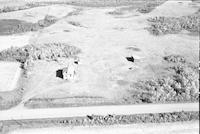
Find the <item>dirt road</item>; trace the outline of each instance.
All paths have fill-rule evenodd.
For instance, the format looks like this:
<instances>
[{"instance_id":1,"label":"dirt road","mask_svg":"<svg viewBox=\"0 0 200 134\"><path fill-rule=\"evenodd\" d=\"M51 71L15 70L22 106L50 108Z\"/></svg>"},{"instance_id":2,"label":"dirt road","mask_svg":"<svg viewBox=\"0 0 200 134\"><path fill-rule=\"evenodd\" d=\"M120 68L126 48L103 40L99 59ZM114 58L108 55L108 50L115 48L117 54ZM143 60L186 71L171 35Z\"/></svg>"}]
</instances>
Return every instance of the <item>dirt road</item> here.
<instances>
[{"instance_id":1,"label":"dirt road","mask_svg":"<svg viewBox=\"0 0 200 134\"><path fill-rule=\"evenodd\" d=\"M2 111L0 111L0 121L7 120L30 119L36 119L53 118L72 117L85 116L94 114L97 115L106 115L110 114L121 115L135 114L156 113L179 112L184 111L199 111L199 103L179 103L175 104L158 104L138 105L130 105L110 106L102 106L82 107L77 107L61 108L31 109L13 109Z\"/></svg>"},{"instance_id":2,"label":"dirt road","mask_svg":"<svg viewBox=\"0 0 200 134\"><path fill-rule=\"evenodd\" d=\"M17 130L10 133L11 134L56 134L64 134L68 133L73 134L80 134L78 133L85 134L111 134L115 133L120 134L159 134L159 133L166 134L198 134L199 130L199 123L196 121L192 122L185 122L173 123L151 124L137 124L125 125L105 126L83 127L78 127L70 128L72 127L53 128L43 128L33 129Z\"/></svg>"}]
</instances>

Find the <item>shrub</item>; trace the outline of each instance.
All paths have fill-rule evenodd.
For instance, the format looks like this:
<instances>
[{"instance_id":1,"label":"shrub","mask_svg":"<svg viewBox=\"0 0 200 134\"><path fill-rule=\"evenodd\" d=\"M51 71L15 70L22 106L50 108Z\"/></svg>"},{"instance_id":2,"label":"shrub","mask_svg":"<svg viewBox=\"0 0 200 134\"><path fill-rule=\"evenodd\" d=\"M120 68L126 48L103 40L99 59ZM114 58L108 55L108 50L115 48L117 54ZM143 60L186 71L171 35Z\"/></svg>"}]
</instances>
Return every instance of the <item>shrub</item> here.
<instances>
[{"instance_id":1,"label":"shrub","mask_svg":"<svg viewBox=\"0 0 200 134\"><path fill-rule=\"evenodd\" d=\"M53 60L60 57L72 57L80 53L80 49L76 48L77 47L66 45L68 44L60 43L49 43L51 44L46 44L35 46L37 45L28 45L21 48L13 47L10 48L6 50L0 52L0 60L5 61L17 61L23 63L25 63L28 59L37 60Z\"/></svg>"},{"instance_id":2,"label":"shrub","mask_svg":"<svg viewBox=\"0 0 200 134\"><path fill-rule=\"evenodd\" d=\"M145 5L140 8L139 7L137 11L141 13L149 13L153 10L154 10L157 5L158 4L153 3L149 3Z\"/></svg>"},{"instance_id":3,"label":"shrub","mask_svg":"<svg viewBox=\"0 0 200 134\"><path fill-rule=\"evenodd\" d=\"M39 26L42 27L47 27L53 24L57 21L56 17L52 16L46 15L44 19L43 20L39 20L38 23Z\"/></svg>"},{"instance_id":4,"label":"shrub","mask_svg":"<svg viewBox=\"0 0 200 134\"><path fill-rule=\"evenodd\" d=\"M193 66L184 59L184 57L175 55L175 56L171 55L170 56L166 56L167 61L173 62L181 62L178 64L173 64L169 67L167 68L171 73L172 75L165 76L150 80L141 81L134 83L133 82L132 88L129 92L131 95L124 101L129 101L129 103L146 103L167 102L176 102L191 101L189 102L198 101L199 99L198 91L199 89L199 77L198 68L194 67L194 64Z\"/></svg>"},{"instance_id":5,"label":"shrub","mask_svg":"<svg viewBox=\"0 0 200 134\"><path fill-rule=\"evenodd\" d=\"M74 26L81 27L83 27L79 22L69 21L68 23Z\"/></svg>"},{"instance_id":6,"label":"shrub","mask_svg":"<svg viewBox=\"0 0 200 134\"><path fill-rule=\"evenodd\" d=\"M200 28L199 21L200 23L200 15L199 11L189 16L183 16L178 18L174 17L159 17L149 18L148 20L150 23L150 27L146 29L154 35L174 34L183 31L181 30L186 30L193 33L198 33Z\"/></svg>"},{"instance_id":7,"label":"shrub","mask_svg":"<svg viewBox=\"0 0 200 134\"><path fill-rule=\"evenodd\" d=\"M178 63L185 63L186 61L184 57L179 55L168 55L170 56L165 56L164 59L165 60L169 62Z\"/></svg>"}]
</instances>

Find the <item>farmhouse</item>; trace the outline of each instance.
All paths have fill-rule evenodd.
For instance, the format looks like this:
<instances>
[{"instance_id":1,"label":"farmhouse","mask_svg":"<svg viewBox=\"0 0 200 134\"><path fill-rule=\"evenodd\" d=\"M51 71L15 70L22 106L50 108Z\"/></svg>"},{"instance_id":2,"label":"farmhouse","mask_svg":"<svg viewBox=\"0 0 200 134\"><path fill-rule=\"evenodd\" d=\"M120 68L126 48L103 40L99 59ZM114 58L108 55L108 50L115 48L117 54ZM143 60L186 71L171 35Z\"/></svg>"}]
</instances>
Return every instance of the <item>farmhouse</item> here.
<instances>
[{"instance_id":1,"label":"farmhouse","mask_svg":"<svg viewBox=\"0 0 200 134\"><path fill-rule=\"evenodd\" d=\"M56 71L56 77L63 78L61 79L68 80L73 80L75 77L76 71L75 70L75 66L73 64L69 64L67 67L60 69Z\"/></svg>"}]
</instances>

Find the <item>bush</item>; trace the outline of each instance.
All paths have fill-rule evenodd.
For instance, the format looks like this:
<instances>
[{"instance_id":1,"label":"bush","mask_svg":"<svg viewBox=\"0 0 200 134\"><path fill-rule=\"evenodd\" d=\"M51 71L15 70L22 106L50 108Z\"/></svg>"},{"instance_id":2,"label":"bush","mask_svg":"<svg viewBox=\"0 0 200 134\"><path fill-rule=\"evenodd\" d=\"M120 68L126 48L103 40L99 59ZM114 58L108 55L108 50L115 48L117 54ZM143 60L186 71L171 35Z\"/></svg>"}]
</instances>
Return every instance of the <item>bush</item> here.
<instances>
[{"instance_id":1,"label":"bush","mask_svg":"<svg viewBox=\"0 0 200 134\"><path fill-rule=\"evenodd\" d=\"M12 48L0 52L0 60L3 61L17 61L23 63L24 63L28 60L32 59L33 60L55 60L55 59L60 57L64 57L69 58L67 57L72 57L80 53L80 49L76 48L77 47L66 45L68 44L60 43L49 43L51 44L46 44L35 46L37 45L28 45L21 48L14 47L10 47Z\"/></svg>"},{"instance_id":2,"label":"bush","mask_svg":"<svg viewBox=\"0 0 200 134\"><path fill-rule=\"evenodd\" d=\"M137 11L141 13L149 13L153 10L156 8L154 7L156 7L160 4L156 4L155 2L152 2L148 3L140 8L139 7Z\"/></svg>"},{"instance_id":3,"label":"bush","mask_svg":"<svg viewBox=\"0 0 200 134\"><path fill-rule=\"evenodd\" d=\"M124 14L123 11L122 11L118 9L119 10L116 10L108 12L109 15L123 15Z\"/></svg>"},{"instance_id":4,"label":"bush","mask_svg":"<svg viewBox=\"0 0 200 134\"><path fill-rule=\"evenodd\" d=\"M52 16L46 15L44 19L43 20L39 20L38 23L39 26L42 27L47 27L53 24L57 21L56 17Z\"/></svg>"},{"instance_id":5,"label":"bush","mask_svg":"<svg viewBox=\"0 0 200 134\"><path fill-rule=\"evenodd\" d=\"M198 101L199 99L198 90L199 92L199 77L198 68L193 66L184 59L184 57L175 55L169 55L171 56L166 56L164 59L166 58L168 62L180 62L177 64L173 64L169 67L167 68L171 75L160 77L156 79L141 81L132 84L133 89L132 89L128 92L131 94L128 99L127 97L124 101L131 103L147 103L168 102L182 102L187 101L191 102Z\"/></svg>"},{"instance_id":6,"label":"bush","mask_svg":"<svg viewBox=\"0 0 200 134\"><path fill-rule=\"evenodd\" d=\"M15 47L11 47L10 49L5 50L1 52L0 53L0 60L3 61L17 61L23 63L25 62L29 55L27 51L26 50Z\"/></svg>"},{"instance_id":7,"label":"bush","mask_svg":"<svg viewBox=\"0 0 200 134\"><path fill-rule=\"evenodd\" d=\"M186 61L184 57L179 55L168 55L170 56L165 56L164 59L166 61L176 63L185 63Z\"/></svg>"},{"instance_id":8,"label":"bush","mask_svg":"<svg viewBox=\"0 0 200 134\"><path fill-rule=\"evenodd\" d=\"M148 21L149 21L151 26L148 28L147 29L148 31L154 35L174 34L181 32L182 30L186 30L193 33L198 33L200 28L199 21L200 23L200 15L199 11L189 16L185 16L177 18L175 17L159 17L149 18Z\"/></svg>"},{"instance_id":9,"label":"bush","mask_svg":"<svg viewBox=\"0 0 200 134\"><path fill-rule=\"evenodd\" d=\"M68 23L74 26L81 27L83 27L79 22L71 21L68 22Z\"/></svg>"}]
</instances>

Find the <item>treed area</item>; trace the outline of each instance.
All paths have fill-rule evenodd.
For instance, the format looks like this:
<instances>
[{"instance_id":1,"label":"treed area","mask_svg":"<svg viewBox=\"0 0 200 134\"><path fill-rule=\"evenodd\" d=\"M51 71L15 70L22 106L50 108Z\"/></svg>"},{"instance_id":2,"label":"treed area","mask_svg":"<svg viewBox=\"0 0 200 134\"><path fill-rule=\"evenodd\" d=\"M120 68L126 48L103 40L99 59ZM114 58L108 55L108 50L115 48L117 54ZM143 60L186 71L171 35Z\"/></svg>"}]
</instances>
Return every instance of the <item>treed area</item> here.
<instances>
[{"instance_id":1,"label":"treed area","mask_svg":"<svg viewBox=\"0 0 200 134\"><path fill-rule=\"evenodd\" d=\"M153 34L154 35L160 35L171 34L175 34L180 32L184 30L188 31L192 33L199 34L200 24L200 10L197 11L197 12L193 14L188 16L176 17L165 17L161 16L152 18L149 18L148 20L150 24L150 26L151 27L147 28L149 32Z\"/></svg>"},{"instance_id":2,"label":"treed area","mask_svg":"<svg viewBox=\"0 0 200 134\"><path fill-rule=\"evenodd\" d=\"M163 60L169 64L171 64L170 67L166 68L169 72L172 72L172 74L168 76L159 77L159 78L151 80L144 81L140 81L131 85L133 89L129 90L130 94L130 98L124 98L125 101L129 103L156 103L160 102L164 103L171 102L183 102L188 101L192 102L200 100L199 99L199 86L198 67L187 61L186 60L183 56L177 55L170 55L163 58Z\"/></svg>"},{"instance_id":3,"label":"treed area","mask_svg":"<svg viewBox=\"0 0 200 134\"><path fill-rule=\"evenodd\" d=\"M58 58L66 57L64 58L72 57L81 52L81 50L80 49L73 46L70 46L64 43L49 43L51 44L33 45L28 45L20 48L16 47L12 47L6 50L0 52L0 60L3 61L17 61L23 63L27 62L25 61L36 60L55 60Z\"/></svg>"}]
</instances>

